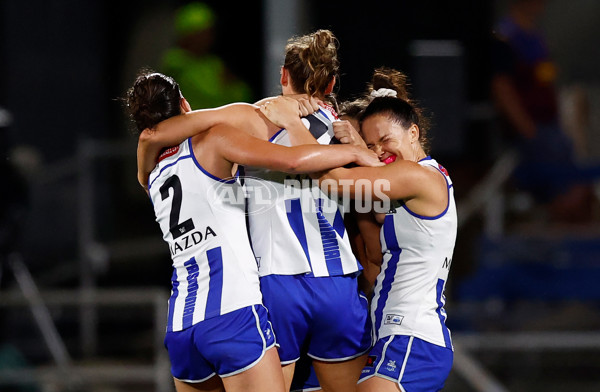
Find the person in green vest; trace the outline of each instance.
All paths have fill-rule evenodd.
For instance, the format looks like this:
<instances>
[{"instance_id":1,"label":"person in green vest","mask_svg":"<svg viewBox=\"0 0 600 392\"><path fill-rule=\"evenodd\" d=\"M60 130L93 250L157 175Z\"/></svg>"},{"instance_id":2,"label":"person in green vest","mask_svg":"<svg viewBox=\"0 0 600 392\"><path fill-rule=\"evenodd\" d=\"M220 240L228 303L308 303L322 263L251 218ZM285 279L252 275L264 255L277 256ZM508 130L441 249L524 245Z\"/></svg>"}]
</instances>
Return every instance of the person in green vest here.
<instances>
[{"instance_id":1,"label":"person in green vest","mask_svg":"<svg viewBox=\"0 0 600 392\"><path fill-rule=\"evenodd\" d=\"M233 102L252 102L254 97L251 90L247 84L230 73L222 59L211 52L215 31L215 15L211 8L202 2L192 2L177 10L175 17L176 46L170 49L164 54L161 68L164 73L170 75L179 82L192 108L196 109L219 106Z\"/></svg>"}]
</instances>

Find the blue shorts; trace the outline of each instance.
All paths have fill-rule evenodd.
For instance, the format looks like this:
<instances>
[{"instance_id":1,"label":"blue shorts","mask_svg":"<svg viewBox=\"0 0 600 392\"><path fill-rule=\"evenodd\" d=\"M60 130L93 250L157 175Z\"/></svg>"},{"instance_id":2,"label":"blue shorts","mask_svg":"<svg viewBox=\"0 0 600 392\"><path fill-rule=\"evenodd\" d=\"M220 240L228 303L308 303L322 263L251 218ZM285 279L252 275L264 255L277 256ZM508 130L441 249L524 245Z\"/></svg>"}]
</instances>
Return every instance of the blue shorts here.
<instances>
[{"instance_id":1,"label":"blue shorts","mask_svg":"<svg viewBox=\"0 0 600 392\"><path fill-rule=\"evenodd\" d=\"M269 315L276 333L279 347L279 354L282 364L288 364L297 361L303 352L312 358L323 361L340 361L352 359L365 353L371 348L370 321L368 314L368 300L363 296L359 296L356 275L325 277L307 277L303 275L269 275L261 278L261 289L265 306L269 309Z\"/></svg>"},{"instance_id":2,"label":"blue shorts","mask_svg":"<svg viewBox=\"0 0 600 392\"><path fill-rule=\"evenodd\" d=\"M205 381L216 374L222 377L231 376L242 372L250 368L259 362L267 350L275 344L275 337L270 323L267 319L267 311L263 305L252 305L215 317L200 322L182 331L166 332L165 343L171 362L171 370L174 377L179 380L191 383L197 383Z\"/></svg>"},{"instance_id":3,"label":"blue shorts","mask_svg":"<svg viewBox=\"0 0 600 392\"><path fill-rule=\"evenodd\" d=\"M361 374L359 383L374 376L381 377L397 383L402 391L419 392L425 392L440 391L443 387L451 369L453 360L453 351L448 348L435 345L415 337L400 335L392 335L378 340L368 356L367 363Z\"/></svg>"}]
</instances>

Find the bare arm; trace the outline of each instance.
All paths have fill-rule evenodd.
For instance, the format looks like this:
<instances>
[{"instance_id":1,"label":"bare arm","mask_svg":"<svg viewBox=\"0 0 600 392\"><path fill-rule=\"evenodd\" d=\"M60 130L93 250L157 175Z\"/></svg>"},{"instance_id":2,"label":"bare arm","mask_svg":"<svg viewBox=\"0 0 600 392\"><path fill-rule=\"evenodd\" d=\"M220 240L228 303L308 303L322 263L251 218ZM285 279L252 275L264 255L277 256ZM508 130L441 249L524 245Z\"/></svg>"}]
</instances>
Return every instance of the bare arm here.
<instances>
[{"instance_id":1,"label":"bare arm","mask_svg":"<svg viewBox=\"0 0 600 392\"><path fill-rule=\"evenodd\" d=\"M381 247L379 238L380 230L380 225L376 222L372 213L360 213L353 211L344 218L353 251L363 267L363 272L359 277L359 288L369 297L373 289L375 280L380 271L382 256Z\"/></svg>"},{"instance_id":2,"label":"bare arm","mask_svg":"<svg viewBox=\"0 0 600 392\"><path fill-rule=\"evenodd\" d=\"M434 168L426 168L412 161L401 160L385 166L377 167L358 167L349 169L339 168L328 171L319 177L321 188L326 192L331 192L331 187L340 194L344 192L353 198L363 198L363 200L381 200L385 202L391 200L403 200L416 213L427 216L434 216L440 213L447 207L448 199L447 184L442 174Z\"/></svg>"},{"instance_id":3,"label":"bare arm","mask_svg":"<svg viewBox=\"0 0 600 392\"><path fill-rule=\"evenodd\" d=\"M356 196L357 188L360 195L365 196L359 192L371 192L370 196L381 199L382 194L392 199L400 199L404 200L413 198L423 192L427 182L430 178L430 171L425 169L416 163L405 160L400 160L385 166L373 167L337 168L321 174L319 179L322 183L326 180L334 180L330 184L337 186L338 192L342 192L345 186L350 191L351 195ZM356 188L357 180L365 180L372 186ZM381 188L381 193L377 194L374 191L378 184L388 185ZM351 180L346 182L339 180Z\"/></svg>"},{"instance_id":4,"label":"bare arm","mask_svg":"<svg viewBox=\"0 0 600 392\"><path fill-rule=\"evenodd\" d=\"M294 121L290 121L290 123L285 127L287 131L289 136L290 142L292 146L307 145L317 145L319 144L306 127L300 118L296 118Z\"/></svg>"},{"instance_id":5,"label":"bare arm","mask_svg":"<svg viewBox=\"0 0 600 392\"><path fill-rule=\"evenodd\" d=\"M317 100L301 96L295 97L282 96L269 100L260 105L260 110L263 115L272 122L281 128L286 128L292 145L314 144L318 143L301 121L300 117L308 115L318 110Z\"/></svg>"},{"instance_id":6,"label":"bare arm","mask_svg":"<svg viewBox=\"0 0 600 392\"><path fill-rule=\"evenodd\" d=\"M381 226L375 219L372 213L361 213L355 212L354 214L357 222L358 229L362 237L365 244L366 261L371 264L377 267L381 267L382 255L380 239L380 232Z\"/></svg>"},{"instance_id":7,"label":"bare arm","mask_svg":"<svg viewBox=\"0 0 600 392\"><path fill-rule=\"evenodd\" d=\"M324 170L345 165L352 162L371 163L379 162L376 155L354 146L338 145L331 146L307 145L288 147L278 145L259 139L228 126L218 126L213 130L218 138L214 146L226 160L243 165L254 166L291 173L305 173Z\"/></svg>"},{"instance_id":8,"label":"bare arm","mask_svg":"<svg viewBox=\"0 0 600 392\"><path fill-rule=\"evenodd\" d=\"M241 128L258 137L265 137L273 126L258 110L256 106L248 104L236 103L213 109L203 109L172 117L158 124L153 130L147 129L140 134L137 153L138 173L138 180L143 187L147 186L148 176L155 166L160 152L165 148L178 145L185 140L218 124L227 124L233 127Z\"/></svg>"}]
</instances>

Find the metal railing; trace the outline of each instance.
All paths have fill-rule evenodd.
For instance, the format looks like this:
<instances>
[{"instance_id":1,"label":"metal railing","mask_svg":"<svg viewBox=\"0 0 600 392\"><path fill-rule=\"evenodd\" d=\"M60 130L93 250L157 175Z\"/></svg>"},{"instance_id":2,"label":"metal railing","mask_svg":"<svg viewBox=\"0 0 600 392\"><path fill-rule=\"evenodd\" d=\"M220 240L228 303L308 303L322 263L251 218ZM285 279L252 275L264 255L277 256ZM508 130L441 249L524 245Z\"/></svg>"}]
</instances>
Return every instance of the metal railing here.
<instances>
[{"instance_id":1,"label":"metal railing","mask_svg":"<svg viewBox=\"0 0 600 392\"><path fill-rule=\"evenodd\" d=\"M27 369L0 370L0 391L2 385L29 384L36 384L55 387L50 390L70 390L96 383L130 383L135 382L153 384L156 392L172 392L173 388L168 356L163 344L166 321L168 294L162 289L97 289L83 296L80 290L53 290L39 293L46 307L77 307L93 305L95 307L148 307L152 309L153 357L148 363L140 364L121 358L111 362L114 364L78 364L71 359L51 365ZM25 307L31 304L31 300L21 292L12 291L0 294L0 308Z\"/></svg>"}]
</instances>

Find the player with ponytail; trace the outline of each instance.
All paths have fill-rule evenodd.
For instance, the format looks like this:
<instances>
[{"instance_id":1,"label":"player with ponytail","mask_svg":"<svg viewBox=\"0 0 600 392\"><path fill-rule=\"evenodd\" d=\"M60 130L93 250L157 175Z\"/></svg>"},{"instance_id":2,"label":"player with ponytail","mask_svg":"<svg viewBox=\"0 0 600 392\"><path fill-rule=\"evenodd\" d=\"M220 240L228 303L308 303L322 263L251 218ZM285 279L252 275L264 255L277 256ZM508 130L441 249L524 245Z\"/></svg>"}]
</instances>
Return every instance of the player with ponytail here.
<instances>
[{"instance_id":1,"label":"player with ponytail","mask_svg":"<svg viewBox=\"0 0 600 392\"><path fill-rule=\"evenodd\" d=\"M446 320L444 289L447 281L456 239L457 221L453 184L446 169L429 156L427 134L428 122L422 111L410 98L407 92L407 82L404 75L392 69L380 68L375 73L368 94L360 101L342 106L347 110L351 109L358 120L362 137L369 148L376 153L385 166L369 168L333 169L320 178L323 188L327 182L337 184L343 179L354 184L359 180L368 180L371 184L384 180L389 186L381 190L390 204L386 213L377 213L374 217L381 226L379 235L382 260L371 266L378 271L371 301L371 314L374 342L367 365L362 372L358 388L359 392L412 391L438 391L442 389L452 366L453 348ZM358 192L370 192L373 200L381 199L381 195L372 188L358 188ZM355 186L350 186L350 195L356 195ZM374 238L371 233L364 238ZM370 243L370 250L377 246Z\"/></svg>"},{"instance_id":2,"label":"player with ponytail","mask_svg":"<svg viewBox=\"0 0 600 392\"><path fill-rule=\"evenodd\" d=\"M309 145L290 147L273 144L251 135L277 132L279 127L268 121L254 105L233 105L221 111L204 112L205 123L211 124L206 131L176 144L162 152L148 178L147 169L147 141L159 121L167 121L191 110L174 79L159 73L145 72L138 77L126 96L127 109L138 130L147 136L140 137L138 153L139 171L138 178L149 194L164 240L168 243L173 265L172 285L165 342L170 358L177 391L285 391L284 380L275 346L275 336L262 302L257 265L249 241L245 224L245 206L241 184L232 175L238 163L293 173L311 172L340 166L351 162L362 163L377 162L371 152L351 146L331 146ZM276 102L277 107L287 113L285 125L290 135L307 131L300 119L299 104L292 99ZM244 130L233 127L244 125Z\"/></svg>"},{"instance_id":3,"label":"player with ponytail","mask_svg":"<svg viewBox=\"0 0 600 392\"><path fill-rule=\"evenodd\" d=\"M249 194L247 201L249 231L261 278L261 291L280 344L279 353L283 365L287 390L290 385L296 361L305 354L311 357L321 386L325 391L354 391L371 342L367 299L358 291L357 278L362 268L353 254L343 221L344 211L337 199L322 193L304 177L291 177L285 173L245 165L245 182L250 187L260 187L267 183L278 191L269 193L271 207L264 212L264 195ZM261 111L270 119L281 125L283 129L256 131L253 136L284 146L315 143L327 144L336 143L333 125L337 120L333 91L339 74L339 62L337 56L338 41L329 30L319 30L313 33L290 39L285 48L285 58L281 71L281 86L283 95L304 94L322 100L325 104L302 120L310 132L289 132L283 124L277 121L277 103L270 99L263 100ZM203 131L207 126L206 111L178 116L157 125L154 132L144 139L148 145L169 146L160 138L182 132L188 135ZM148 157L146 163L153 159L152 154L140 154Z\"/></svg>"}]
</instances>

